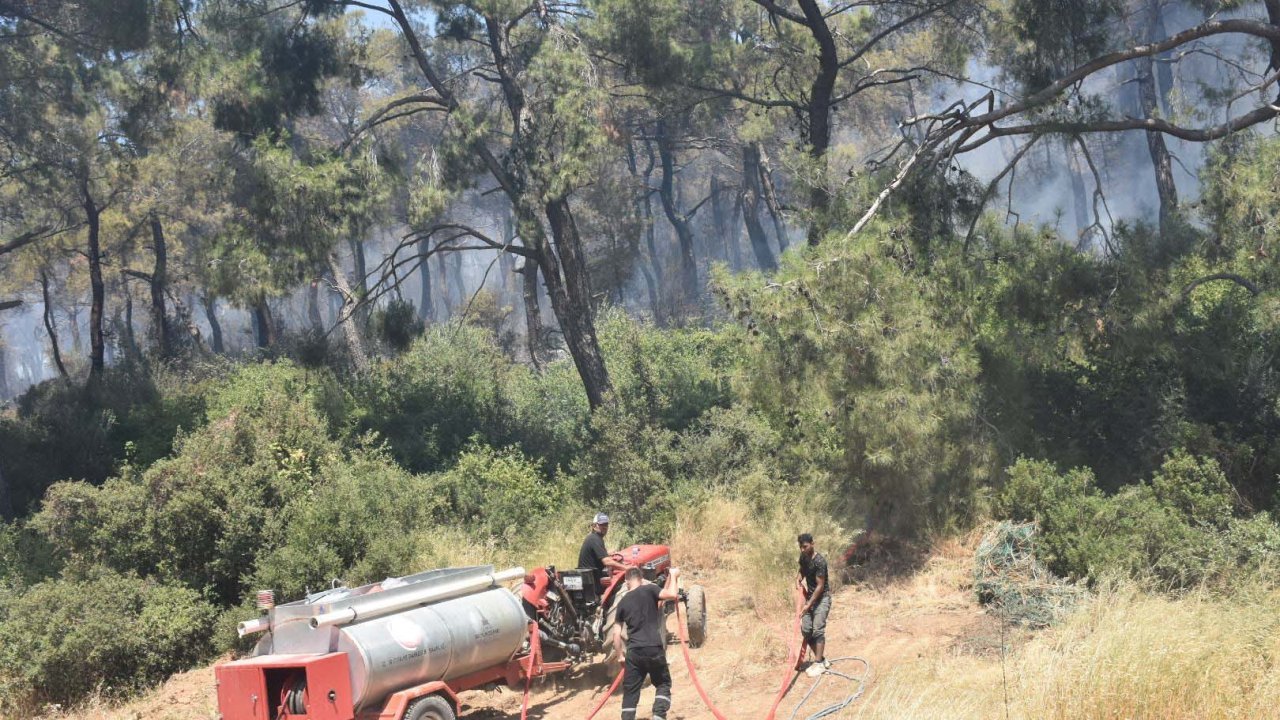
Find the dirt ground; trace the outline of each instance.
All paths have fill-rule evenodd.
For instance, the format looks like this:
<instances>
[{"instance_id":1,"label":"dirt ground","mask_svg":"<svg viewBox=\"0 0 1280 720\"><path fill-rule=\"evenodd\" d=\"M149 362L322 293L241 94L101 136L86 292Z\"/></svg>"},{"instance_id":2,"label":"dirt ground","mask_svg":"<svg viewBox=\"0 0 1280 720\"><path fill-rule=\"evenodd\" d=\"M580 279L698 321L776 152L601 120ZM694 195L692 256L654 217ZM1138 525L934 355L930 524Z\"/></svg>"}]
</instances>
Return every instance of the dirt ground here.
<instances>
[{"instance_id":1,"label":"dirt ground","mask_svg":"<svg viewBox=\"0 0 1280 720\"><path fill-rule=\"evenodd\" d=\"M959 654L986 656L1000 653L1000 627L977 606L968 587L973 549L955 542L933 550L913 572L896 577L871 578L836 589L828 629L827 657L857 656L869 661L869 672L854 660L837 663L837 668L850 675L866 675L866 691L896 666L922 658ZM785 607L767 611L755 606L746 587L726 574L690 578L708 588L709 628L707 644L690 652L705 690L727 718L763 718L782 682L791 622ZM56 717L60 720L215 720L217 716L212 666L180 674L144 697L120 706L101 704ZM534 685L528 717L542 719L583 718L600 700L604 688L585 673L575 677L547 679ZM508 689L464 692L461 717L471 720L495 720L519 717L522 694ZM667 652L673 675L673 707L668 720L709 720L714 717L697 696L678 645ZM827 675L796 717L802 718L851 694L858 685ZM785 720L815 681L801 674L782 701L777 716ZM597 718L620 717L621 692L609 699ZM648 687L642 697L638 718L649 718L654 689Z\"/></svg>"}]
</instances>

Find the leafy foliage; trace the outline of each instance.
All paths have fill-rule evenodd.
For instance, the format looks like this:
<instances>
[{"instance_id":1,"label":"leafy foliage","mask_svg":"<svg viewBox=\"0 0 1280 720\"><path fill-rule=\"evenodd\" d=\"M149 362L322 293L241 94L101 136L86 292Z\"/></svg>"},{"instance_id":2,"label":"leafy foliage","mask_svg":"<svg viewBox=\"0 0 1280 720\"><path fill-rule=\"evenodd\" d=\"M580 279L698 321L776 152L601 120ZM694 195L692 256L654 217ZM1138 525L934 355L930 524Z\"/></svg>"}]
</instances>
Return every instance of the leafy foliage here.
<instances>
[{"instance_id":1,"label":"leafy foliage","mask_svg":"<svg viewBox=\"0 0 1280 720\"><path fill-rule=\"evenodd\" d=\"M3 599L0 615L0 706L21 714L30 713L44 703L68 704L94 690L117 696L153 684L205 658L210 650L211 627L216 610L196 592L179 585L165 584L95 568L80 576L43 581L19 596Z\"/></svg>"}]
</instances>

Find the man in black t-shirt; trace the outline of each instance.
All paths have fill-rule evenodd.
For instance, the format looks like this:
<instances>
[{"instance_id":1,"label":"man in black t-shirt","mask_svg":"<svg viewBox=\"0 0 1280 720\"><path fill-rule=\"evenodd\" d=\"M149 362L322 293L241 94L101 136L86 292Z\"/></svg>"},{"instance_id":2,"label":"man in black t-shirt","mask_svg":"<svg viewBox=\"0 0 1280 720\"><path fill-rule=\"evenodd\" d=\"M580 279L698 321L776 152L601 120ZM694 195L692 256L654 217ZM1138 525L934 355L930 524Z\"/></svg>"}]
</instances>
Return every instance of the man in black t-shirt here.
<instances>
[{"instance_id":1,"label":"man in black t-shirt","mask_svg":"<svg viewBox=\"0 0 1280 720\"><path fill-rule=\"evenodd\" d=\"M628 591L618 603L613 638L617 653L622 656L622 627L626 627L625 672L623 682L622 720L635 720L641 690L647 675L652 681L656 691L651 720L664 720L671 704L671 677L666 659L662 628L665 618L660 608L660 602L679 600L676 582L681 570L671 568L664 588L645 582L639 568L632 567L627 570L625 578Z\"/></svg>"},{"instance_id":2,"label":"man in black t-shirt","mask_svg":"<svg viewBox=\"0 0 1280 720\"><path fill-rule=\"evenodd\" d=\"M815 551L812 534L804 533L797 536L800 549L799 573L795 581L806 599L801 620L801 629L805 643L813 650L813 663L808 669L809 676L817 676L831 666L825 658L825 628L831 605L828 589L828 566L825 557Z\"/></svg>"},{"instance_id":3,"label":"man in black t-shirt","mask_svg":"<svg viewBox=\"0 0 1280 720\"><path fill-rule=\"evenodd\" d=\"M607 578L607 568L617 568L624 571L629 566L613 558L607 551L604 540L609 528L609 518L605 513L601 512L595 515L591 530L581 546L578 561L578 568L592 568L595 572L598 591L603 592Z\"/></svg>"}]
</instances>

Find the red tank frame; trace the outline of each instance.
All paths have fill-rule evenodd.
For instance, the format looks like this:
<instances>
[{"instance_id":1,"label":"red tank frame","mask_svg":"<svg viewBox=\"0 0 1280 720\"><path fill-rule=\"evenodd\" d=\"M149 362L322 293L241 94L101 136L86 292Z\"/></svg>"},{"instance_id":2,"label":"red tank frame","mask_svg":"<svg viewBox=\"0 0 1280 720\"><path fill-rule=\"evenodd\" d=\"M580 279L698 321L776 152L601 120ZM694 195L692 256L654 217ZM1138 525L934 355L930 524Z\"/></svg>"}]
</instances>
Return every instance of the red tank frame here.
<instances>
[{"instance_id":1,"label":"red tank frame","mask_svg":"<svg viewBox=\"0 0 1280 720\"><path fill-rule=\"evenodd\" d=\"M566 670L570 665L566 662L543 663L537 626L531 623L529 627L530 650L506 662L465 676L446 681L433 681L405 688L387 697L378 708L354 712L347 653L336 652L314 655L266 655L224 663L215 668L219 711L223 720L400 720L411 703L425 695L441 695L457 714L458 708L458 693L499 682L520 690L530 679ZM285 677L300 672L305 673L308 688L304 696L305 714L293 714L283 710L280 696Z\"/></svg>"}]
</instances>

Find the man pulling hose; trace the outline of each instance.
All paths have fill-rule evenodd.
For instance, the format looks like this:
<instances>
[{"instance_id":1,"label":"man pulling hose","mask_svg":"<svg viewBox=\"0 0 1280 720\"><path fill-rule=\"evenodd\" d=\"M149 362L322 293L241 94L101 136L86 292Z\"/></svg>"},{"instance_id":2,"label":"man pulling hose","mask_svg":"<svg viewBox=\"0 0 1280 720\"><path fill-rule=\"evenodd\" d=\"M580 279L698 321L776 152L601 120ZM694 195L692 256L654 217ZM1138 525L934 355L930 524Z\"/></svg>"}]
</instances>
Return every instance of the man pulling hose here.
<instances>
[{"instance_id":1,"label":"man pulling hose","mask_svg":"<svg viewBox=\"0 0 1280 720\"><path fill-rule=\"evenodd\" d=\"M671 705L671 675L667 664L662 628L666 618L660 607L661 602L678 600L677 579L680 573L678 568L671 568L664 588L645 582L640 568L630 567L625 576L628 592L618 603L613 639L618 655L623 655L622 626L626 626L625 670L623 688L622 720L635 720L641 689L647 677L651 679L656 691L652 714L652 720L664 720Z\"/></svg>"},{"instance_id":2,"label":"man pulling hose","mask_svg":"<svg viewBox=\"0 0 1280 720\"><path fill-rule=\"evenodd\" d=\"M810 532L798 535L798 543L800 548L799 567L796 583L806 600L802 613L801 630L805 642L813 651L813 662L806 671L809 676L816 677L831 667L825 656L825 630L831 604L828 588L828 566L825 557L817 553Z\"/></svg>"}]
</instances>

